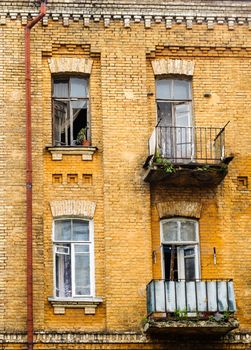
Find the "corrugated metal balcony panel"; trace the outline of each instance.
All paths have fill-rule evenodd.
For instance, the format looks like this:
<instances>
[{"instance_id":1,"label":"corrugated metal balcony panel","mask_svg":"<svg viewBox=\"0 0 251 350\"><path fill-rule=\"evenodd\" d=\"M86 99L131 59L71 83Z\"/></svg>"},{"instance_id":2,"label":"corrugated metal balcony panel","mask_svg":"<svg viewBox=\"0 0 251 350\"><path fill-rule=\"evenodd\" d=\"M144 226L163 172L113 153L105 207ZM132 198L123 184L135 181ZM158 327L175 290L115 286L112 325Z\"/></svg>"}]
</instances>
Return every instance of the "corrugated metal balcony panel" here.
<instances>
[{"instance_id":1,"label":"corrugated metal balcony panel","mask_svg":"<svg viewBox=\"0 0 251 350\"><path fill-rule=\"evenodd\" d=\"M147 287L147 294L148 314L155 313L174 313L177 311L184 311L189 313L208 312L212 313L235 312L236 310L233 282L232 280L202 280L188 281L180 280L178 281L152 280Z\"/></svg>"},{"instance_id":2,"label":"corrugated metal balcony panel","mask_svg":"<svg viewBox=\"0 0 251 350\"><path fill-rule=\"evenodd\" d=\"M180 336L211 337L219 337L238 327L238 322L233 314L236 310L233 282L232 280L198 280L190 281L180 280L176 281L158 280L152 280L147 286L147 302L148 320L144 328L145 332L155 336L174 337Z\"/></svg>"}]
</instances>

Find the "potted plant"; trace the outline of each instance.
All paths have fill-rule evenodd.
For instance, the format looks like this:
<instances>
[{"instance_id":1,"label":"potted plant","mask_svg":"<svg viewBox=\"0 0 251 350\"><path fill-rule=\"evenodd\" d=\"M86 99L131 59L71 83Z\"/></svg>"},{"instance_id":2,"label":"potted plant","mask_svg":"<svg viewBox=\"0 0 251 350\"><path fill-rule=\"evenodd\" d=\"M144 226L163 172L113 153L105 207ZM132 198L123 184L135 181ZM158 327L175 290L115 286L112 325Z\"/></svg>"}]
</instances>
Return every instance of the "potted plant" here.
<instances>
[{"instance_id":1,"label":"potted plant","mask_svg":"<svg viewBox=\"0 0 251 350\"><path fill-rule=\"evenodd\" d=\"M80 130L78 134L76 139L76 143L79 145L88 146L90 145L90 141L88 140L87 139L87 127L81 129Z\"/></svg>"}]
</instances>

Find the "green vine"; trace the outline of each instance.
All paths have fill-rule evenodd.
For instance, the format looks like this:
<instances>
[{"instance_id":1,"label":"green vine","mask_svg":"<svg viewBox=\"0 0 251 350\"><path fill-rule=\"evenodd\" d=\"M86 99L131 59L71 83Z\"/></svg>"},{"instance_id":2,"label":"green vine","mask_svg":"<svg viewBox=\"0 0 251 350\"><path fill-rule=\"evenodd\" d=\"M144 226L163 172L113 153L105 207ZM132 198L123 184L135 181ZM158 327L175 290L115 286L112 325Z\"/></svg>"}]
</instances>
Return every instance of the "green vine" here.
<instances>
[{"instance_id":1,"label":"green vine","mask_svg":"<svg viewBox=\"0 0 251 350\"><path fill-rule=\"evenodd\" d=\"M167 159L160 156L159 152L157 152L155 158L155 163L161 166L161 167L165 172L166 173L170 174L171 173L175 173L176 171L175 167L174 166L171 162L171 161Z\"/></svg>"},{"instance_id":2,"label":"green vine","mask_svg":"<svg viewBox=\"0 0 251 350\"><path fill-rule=\"evenodd\" d=\"M180 319L186 319L188 316L187 310L186 309L182 310L177 309L174 313L175 318Z\"/></svg>"}]
</instances>

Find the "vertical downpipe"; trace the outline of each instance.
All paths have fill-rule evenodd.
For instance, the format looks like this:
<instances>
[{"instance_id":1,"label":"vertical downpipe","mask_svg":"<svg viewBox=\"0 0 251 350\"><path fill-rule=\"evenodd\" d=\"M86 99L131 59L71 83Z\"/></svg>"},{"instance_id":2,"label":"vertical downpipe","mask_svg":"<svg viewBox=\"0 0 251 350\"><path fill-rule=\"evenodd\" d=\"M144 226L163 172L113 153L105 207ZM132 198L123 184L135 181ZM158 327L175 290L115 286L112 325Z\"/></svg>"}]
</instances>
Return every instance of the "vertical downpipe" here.
<instances>
[{"instance_id":1,"label":"vertical downpipe","mask_svg":"<svg viewBox=\"0 0 251 350\"><path fill-rule=\"evenodd\" d=\"M25 93L26 115L26 217L27 239L27 350L33 350L33 277L32 244L32 145L31 122L31 80L30 57L30 32L34 25L40 21L44 17L46 13L46 0L41 2L39 15L26 25L25 30Z\"/></svg>"}]
</instances>

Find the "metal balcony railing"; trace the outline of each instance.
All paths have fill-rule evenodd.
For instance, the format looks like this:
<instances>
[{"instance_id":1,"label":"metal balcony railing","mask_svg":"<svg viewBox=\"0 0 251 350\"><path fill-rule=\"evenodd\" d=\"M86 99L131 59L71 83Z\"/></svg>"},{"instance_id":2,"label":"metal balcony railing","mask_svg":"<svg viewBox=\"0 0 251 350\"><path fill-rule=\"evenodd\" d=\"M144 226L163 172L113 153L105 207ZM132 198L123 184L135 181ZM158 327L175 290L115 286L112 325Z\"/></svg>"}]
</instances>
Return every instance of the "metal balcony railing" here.
<instances>
[{"instance_id":1,"label":"metal balcony railing","mask_svg":"<svg viewBox=\"0 0 251 350\"><path fill-rule=\"evenodd\" d=\"M174 313L178 311L189 313L210 312L235 312L236 308L233 284L233 280L195 280L191 281L181 280L174 281L164 280L152 280L147 286L147 308L148 316L154 313Z\"/></svg>"},{"instance_id":2,"label":"metal balcony railing","mask_svg":"<svg viewBox=\"0 0 251 350\"><path fill-rule=\"evenodd\" d=\"M149 140L149 155L158 155L164 158L170 159L173 163L186 163L191 162L209 164L214 164L219 162L224 158L225 138L225 128L199 127L186 127L164 126L156 126Z\"/></svg>"}]
</instances>

